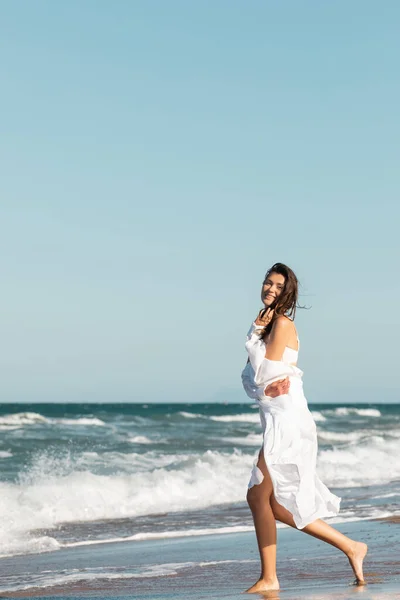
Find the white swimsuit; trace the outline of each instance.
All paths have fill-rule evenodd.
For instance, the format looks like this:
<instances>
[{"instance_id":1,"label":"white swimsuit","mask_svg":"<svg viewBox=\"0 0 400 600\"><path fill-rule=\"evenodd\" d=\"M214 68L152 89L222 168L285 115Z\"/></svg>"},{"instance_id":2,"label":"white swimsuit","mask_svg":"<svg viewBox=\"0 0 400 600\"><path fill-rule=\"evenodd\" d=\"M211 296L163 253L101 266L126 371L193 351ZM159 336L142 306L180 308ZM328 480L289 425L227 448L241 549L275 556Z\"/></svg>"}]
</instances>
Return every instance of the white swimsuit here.
<instances>
[{"instance_id":1,"label":"white swimsuit","mask_svg":"<svg viewBox=\"0 0 400 600\"><path fill-rule=\"evenodd\" d=\"M316 426L304 396L302 379L303 373L298 367L292 364L297 362L298 351L286 346L281 362L265 358L266 344L259 336L264 327L257 325L253 322L247 335L246 348L250 359L242 373L242 382L247 395L258 401L263 432L263 449L265 460L272 481L275 499L293 515L296 526L301 529L317 519L336 515L339 511L341 498L331 493L318 477L316 471L317 445L317 435ZM290 381L289 393L273 398L265 395L264 390L270 383L288 377ZM259 484L263 481L263 474L255 462L248 487Z\"/></svg>"}]
</instances>

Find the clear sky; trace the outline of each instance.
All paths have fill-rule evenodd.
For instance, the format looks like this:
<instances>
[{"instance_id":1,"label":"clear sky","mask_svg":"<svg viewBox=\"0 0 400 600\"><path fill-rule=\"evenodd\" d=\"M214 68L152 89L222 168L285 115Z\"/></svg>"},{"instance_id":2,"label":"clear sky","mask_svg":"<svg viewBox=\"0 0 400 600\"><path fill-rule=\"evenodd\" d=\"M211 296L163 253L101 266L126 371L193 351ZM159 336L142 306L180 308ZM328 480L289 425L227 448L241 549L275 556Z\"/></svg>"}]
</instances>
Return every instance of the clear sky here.
<instances>
[{"instance_id":1,"label":"clear sky","mask_svg":"<svg viewBox=\"0 0 400 600\"><path fill-rule=\"evenodd\" d=\"M97 0L3 0L0 4L1 213L0 232L2 291L0 298L0 401L245 401L239 376L246 360L244 341L250 323L260 307L259 290L266 269L276 261L287 262L302 282L301 302L313 307L298 313L297 324L301 342L300 366L303 370L308 401L399 401L398 369L400 336L399 230L400 146L400 3L396 0L277 1Z\"/></svg>"}]
</instances>

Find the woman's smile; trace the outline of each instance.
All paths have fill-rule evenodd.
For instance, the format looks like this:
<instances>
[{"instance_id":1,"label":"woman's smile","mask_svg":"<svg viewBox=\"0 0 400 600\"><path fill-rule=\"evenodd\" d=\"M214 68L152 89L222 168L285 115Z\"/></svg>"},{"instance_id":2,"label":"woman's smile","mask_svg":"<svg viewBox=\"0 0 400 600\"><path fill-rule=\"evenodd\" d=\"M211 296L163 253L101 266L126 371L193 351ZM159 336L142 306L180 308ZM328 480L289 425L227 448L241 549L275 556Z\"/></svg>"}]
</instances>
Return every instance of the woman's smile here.
<instances>
[{"instance_id":1,"label":"woman's smile","mask_svg":"<svg viewBox=\"0 0 400 600\"><path fill-rule=\"evenodd\" d=\"M283 290L285 286L285 278L282 274L271 272L265 279L262 286L261 293L261 297L262 301L266 307L270 307L276 303Z\"/></svg>"}]
</instances>

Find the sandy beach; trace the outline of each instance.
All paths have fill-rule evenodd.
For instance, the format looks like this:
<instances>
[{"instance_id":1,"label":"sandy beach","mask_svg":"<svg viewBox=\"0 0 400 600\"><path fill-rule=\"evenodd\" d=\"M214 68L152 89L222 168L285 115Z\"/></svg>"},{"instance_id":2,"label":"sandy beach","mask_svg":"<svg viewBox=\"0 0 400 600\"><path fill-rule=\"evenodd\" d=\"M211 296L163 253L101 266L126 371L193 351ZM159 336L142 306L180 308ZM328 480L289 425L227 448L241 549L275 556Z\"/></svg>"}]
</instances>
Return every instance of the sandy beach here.
<instances>
[{"instance_id":1,"label":"sandy beach","mask_svg":"<svg viewBox=\"0 0 400 600\"><path fill-rule=\"evenodd\" d=\"M8 558L0 560L1 597L88 598L133 598L139 600L179 598L210 599L225 598L231 600L243 598L243 591L258 578L259 564L254 533L203 536L138 542L108 543L64 549L56 552ZM352 573L346 558L335 549L300 532L286 528L278 531L278 573L282 591L271 593L267 597L288 600L307 598L311 600L348 599L361 595L364 600L371 600L400 598L399 524L382 520L348 523L337 526L345 535L368 542L369 552L365 565L365 574L368 585L364 587L354 587Z\"/></svg>"}]
</instances>

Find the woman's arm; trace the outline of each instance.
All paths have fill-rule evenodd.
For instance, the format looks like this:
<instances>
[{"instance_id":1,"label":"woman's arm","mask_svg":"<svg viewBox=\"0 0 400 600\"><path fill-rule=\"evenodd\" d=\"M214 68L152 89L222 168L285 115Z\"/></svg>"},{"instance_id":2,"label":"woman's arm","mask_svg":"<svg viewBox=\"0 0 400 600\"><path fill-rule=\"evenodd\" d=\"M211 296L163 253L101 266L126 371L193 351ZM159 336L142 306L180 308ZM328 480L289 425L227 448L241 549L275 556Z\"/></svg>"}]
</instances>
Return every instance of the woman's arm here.
<instances>
[{"instance_id":1,"label":"woman's arm","mask_svg":"<svg viewBox=\"0 0 400 600\"><path fill-rule=\"evenodd\" d=\"M282 360L283 354L289 340L291 331L292 323L287 317L278 317L274 323L266 346L265 358L272 360ZM288 393L290 386L290 381L288 377L271 384L265 388L264 393L267 396L274 398Z\"/></svg>"},{"instance_id":2,"label":"woman's arm","mask_svg":"<svg viewBox=\"0 0 400 600\"><path fill-rule=\"evenodd\" d=\"M248 396L252 398L259 398L259 389L264 383L263 392L264 397L274 398L288 393L290 386L290 381L288 376L288 368L280 369L278 365L282 358L285 347L288 343L290 336L290 325L294 326L289 319L284 317L278 317L273 325L272 330L269 335L266 350L265 359L272 361L266 372L264 367L260 372L259 367L255 362L250 368L248 363L251 362L250 355L242 375L242 383ZM260 321L259 315L254 322L257 328L262 328L268 323ZM273 372L277 375L280 371L284 377L268 382L267 380L273 378Z\"/></svg>"},{"instance_id":3,"label":"woman's arm","mask_svg":"<svg viewBox=\"0 0 400 600\"><path fill-rule=\"evenodd\" d=\"M293 325L292 321L286 317L278 317L273 324L272 329L267 341L266 348L265 358L281 362L285 348L288 344Z\"/></svg>"},{"instance_id":4,"label":"woman's arm","mask_svg":"<svg viewBox=\"0 0 400 600\"><path fill-rule=\"evenodd\" d=\"M281 395L287 394L289 390L290 384L288 376L287 378L273 382L266 387L264 391L265 395L271 398L275 398ZM258 399L258 389L254 382L254 380L251 376L249 372L247 366L250 360L248 360L244 369L241 374L242 384L245 391L248 396L253 399Z\"/></svg>"}]
</instances>

